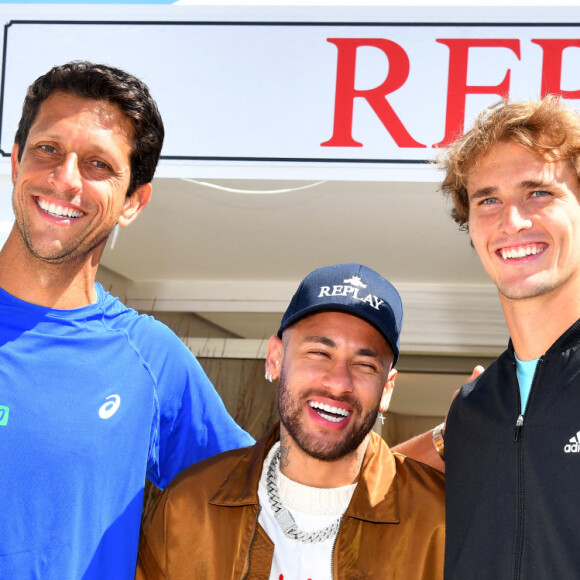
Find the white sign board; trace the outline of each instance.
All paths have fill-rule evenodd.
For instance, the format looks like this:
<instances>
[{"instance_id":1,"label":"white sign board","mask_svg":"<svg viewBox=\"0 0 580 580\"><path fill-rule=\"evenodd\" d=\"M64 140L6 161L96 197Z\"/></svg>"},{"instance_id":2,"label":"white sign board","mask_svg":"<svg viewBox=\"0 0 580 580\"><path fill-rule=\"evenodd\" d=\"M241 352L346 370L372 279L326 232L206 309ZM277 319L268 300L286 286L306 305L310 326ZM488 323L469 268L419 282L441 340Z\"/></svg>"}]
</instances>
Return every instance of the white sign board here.
<instances>
[{"instance_id":1,"label":"white sign board","mask_svg":"<svg viewBox=\"0 0 580 580\"><path fill-rule=\"evenodd\" d=\"M304 168L315 167L329 179L341 169L372 171L368 175L417 180L417 170L434 157L434 148L450 142L480 109L507 97L517 100L538 98L549 92L560 92L580 109L580 24L573 23L578 10L562 9L549 20L499 22L472 19L475 12L453 8L453 21L421 19L422 9L383 9L384 17L375 21L357 22L357 10L352 10L352 20L333 21L331 10L326 20L308 18L308 8L302 8L303 21L272 17L258 21L201 18L197 8L175 12L172 6L150 12L150 18L135 21L135 9L115 12L115 18L103 20L103 12L86 6L86 17L64 18L71 10L50 8L43 19L18 18L3 8L4 39L1 95L0 154L9 156L26 86L53 65L75 59L86 59L122 67L146 81L158 102L168 131L162 154L166 176L240 176L234 168L261 168L284 168L284 177L305 178L312 176Z\"/></svg>"}]
</instances>

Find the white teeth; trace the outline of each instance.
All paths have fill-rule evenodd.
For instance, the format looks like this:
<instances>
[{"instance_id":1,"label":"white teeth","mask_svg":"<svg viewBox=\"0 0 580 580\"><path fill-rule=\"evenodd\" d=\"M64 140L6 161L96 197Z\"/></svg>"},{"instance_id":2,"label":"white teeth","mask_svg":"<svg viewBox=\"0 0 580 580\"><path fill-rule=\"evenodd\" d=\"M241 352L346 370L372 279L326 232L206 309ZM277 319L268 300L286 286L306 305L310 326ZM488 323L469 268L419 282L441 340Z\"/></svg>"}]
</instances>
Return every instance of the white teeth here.
<instances>
[{"instance_id":1,"label":"white teeth","mask_svg":"<svg viewBox=\"0 0 580 580\"><path fill-rule=\"evenodd\" d=\"M343 420L344 419L340 417L336 417L331 415L327 415L326 413L319 411L318 410L319 415L328 421L333 422L339 422Z\"/></svg>"},{"instance_id":2,"label":"white teeth","mask_svg":"<svg viewBox=\"0 0 580 580\"><path fill-rule=\"evenodd\" d=\"M345 409L324 404L312 401L308 401L309 406L317 411L322 417L329 421L334 422L338 422L349 416L350 412ZM334 415L329 415L326 413L332 413ZM321 411L323 411L327 412L325 413Z\"/></svg>"},{"instance_id":3,"label":"white teeth","mask_svg":"<svg viewBox=\"0 0 580 580\"><path fill-rule=\"evenodd\" d=\"M43 200L39 199L37 201L38 206L44 211L56 217L67 218L78 218L84 215L83 211L78 211L68 207L57 206L54 202L49 203Z\"/></svg>"},{"instance_id":4,"label":"white teeth","mask_svg":"<svg viewBox=\"0 0 580 580\"><path fill-rule=\"evenodd\" d=\"M530 246L521 246L518 248L507 249L502 249L501 252L502 258L505 260L525 257L531 255L535 255L540 253L544 251L544 247L534 245Z\"/></svg>"}]
</instances>

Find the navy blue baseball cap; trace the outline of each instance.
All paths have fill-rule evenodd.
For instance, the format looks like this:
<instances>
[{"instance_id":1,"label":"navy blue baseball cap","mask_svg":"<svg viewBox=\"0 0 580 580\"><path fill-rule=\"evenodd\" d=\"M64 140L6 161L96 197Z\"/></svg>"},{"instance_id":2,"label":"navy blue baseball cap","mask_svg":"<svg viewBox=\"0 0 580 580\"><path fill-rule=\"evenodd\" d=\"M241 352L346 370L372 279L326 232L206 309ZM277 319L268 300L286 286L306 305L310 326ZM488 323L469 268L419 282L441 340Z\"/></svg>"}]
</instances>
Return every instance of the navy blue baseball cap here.
<instances>
[{"instance_id":1,"label":"navy blue baseball cap","mask_svg":"<svg viewBox=\"0 0 580 580\"><path fill-rule=\"evenodd\" d=\"M277 334L281 338L283 331L303 318L321 311L339 311L354 315L370 323L382 334L393 351L394 357L393 367L399 356L399 339L402 325L403 313L401 298L393 285L373 270L361 264L347 263L319 268L304 278L293 297L283 317Z\"/></svg>"}]
</instances>

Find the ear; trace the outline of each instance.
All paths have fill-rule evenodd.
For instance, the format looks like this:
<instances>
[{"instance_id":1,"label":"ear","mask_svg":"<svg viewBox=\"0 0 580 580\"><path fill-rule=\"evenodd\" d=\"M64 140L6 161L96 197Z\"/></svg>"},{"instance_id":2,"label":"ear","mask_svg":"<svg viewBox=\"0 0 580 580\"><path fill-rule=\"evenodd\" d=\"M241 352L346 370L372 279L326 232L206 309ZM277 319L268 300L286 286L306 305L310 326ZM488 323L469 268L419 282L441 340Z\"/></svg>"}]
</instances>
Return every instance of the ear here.
<instances>
[{"instance_id":1,"label":"ear","mask_svg":"<svg viewBox=\"0 0 580 580\"><path fill-rule=\"evenodd\" d=\"M18 160L18 153L19 149L17 144L14 144L12 149L11 156L11 165L12 169L11 173L13 186L17 176L17 172L20 164Z\"/></svg>"},{"instance_id":2,"label":"ear","mask_svg":"<svg viewBox=\"0 0 580 580\"><path fill-rule=\"evenodd\" d=\"M379 408L380 412L386 412L389 407L391 398L394 388L395 384L395 380L397 373L397 369L391 369L388 376L381 398Z\"/></svg>"},{"instance_id":3,"label":"ear","mask_svg":"<svg viewBox=\"0 0 580 580\"><path fill-rule=\"evenodd\" d=\"M280 376L284 350L284 346L282 340L277 336L273 336L269 339L268 346L268 350L265 365L265 370L266 374L271 374L273 380L277 380Z\"/></svg>"},{"instance_id":4,"label":"ear","mask_svg":"<svg viewBox=\"0 0 580 580\"><path fill-rule=\"evenodd\" d=\"M152 187L150 183L148 183L137 188L131 195L126 197L123 209L118 219L119 226L125 227L132 223L137 217L150 200L152 191Z\"/></svg>"}]
</instances>

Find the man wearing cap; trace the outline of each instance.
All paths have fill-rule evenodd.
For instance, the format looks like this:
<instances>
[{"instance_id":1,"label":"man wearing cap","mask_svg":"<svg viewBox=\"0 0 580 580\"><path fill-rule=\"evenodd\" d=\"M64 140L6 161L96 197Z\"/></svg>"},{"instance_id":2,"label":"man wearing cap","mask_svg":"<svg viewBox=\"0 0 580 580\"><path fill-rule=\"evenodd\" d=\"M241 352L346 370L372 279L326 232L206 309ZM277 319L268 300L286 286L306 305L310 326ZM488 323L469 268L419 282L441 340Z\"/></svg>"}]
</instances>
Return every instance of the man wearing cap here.
<instances>
[{"instance_id":1,"label":"man wearing cap","mask_svg":"<svg viewBox=\"0 0 580 580\"><path fill-rule=\"evenodd\" d=\"M270 337L266 362L266 378L279 381L279 424L252 447L225 452L185 470L168 486L156 507L143 522L137 573L138 580L209 578L218 580L237 578L283 580L375 578L442 579L444 540L444 484L441 472L390 451L386 443L371 430L379 413L387 410L394 385L403 307L396 289L376 272L358 264L343 264L316 269L303 280L284 315L277 336Z\"/></svg>"}]
</instances>

